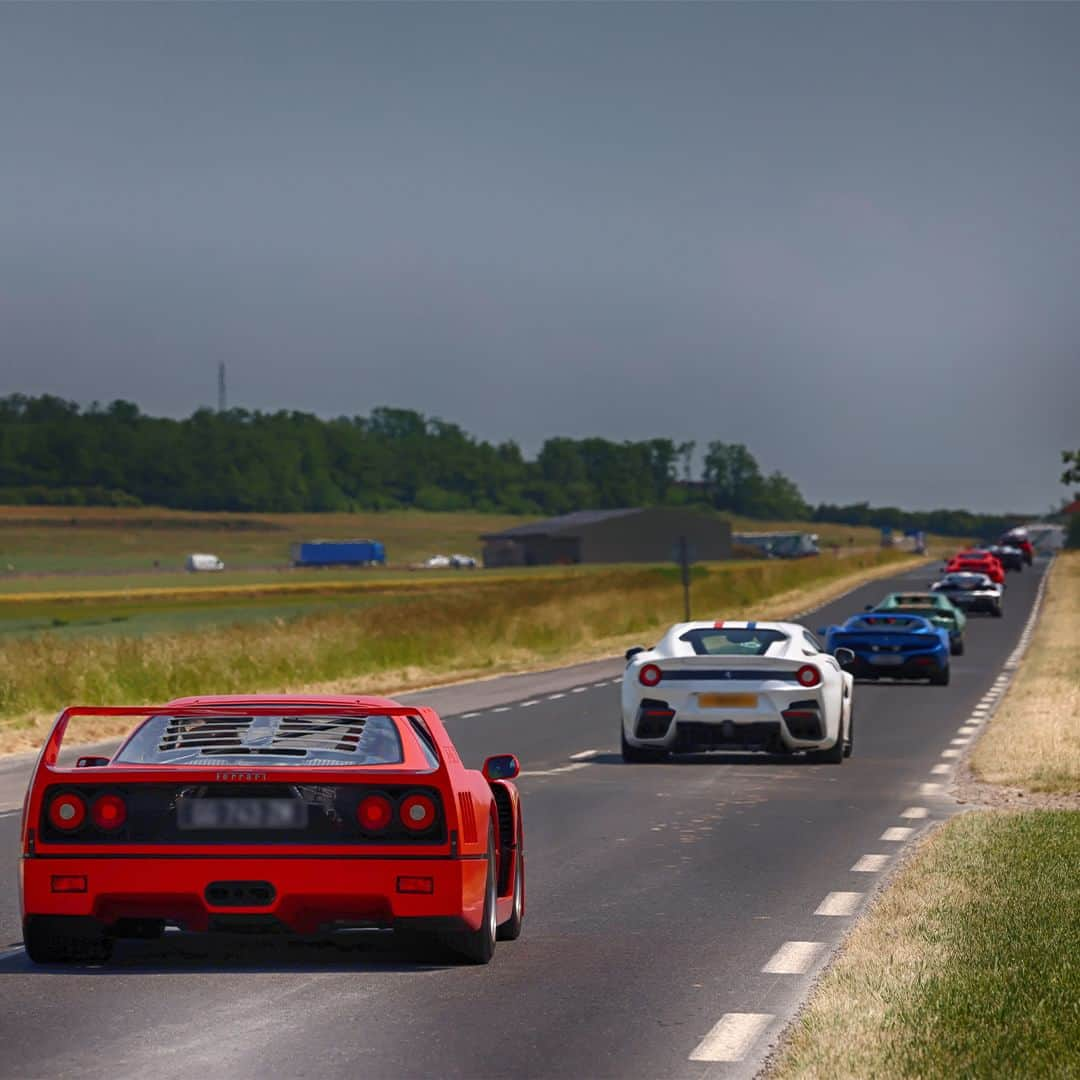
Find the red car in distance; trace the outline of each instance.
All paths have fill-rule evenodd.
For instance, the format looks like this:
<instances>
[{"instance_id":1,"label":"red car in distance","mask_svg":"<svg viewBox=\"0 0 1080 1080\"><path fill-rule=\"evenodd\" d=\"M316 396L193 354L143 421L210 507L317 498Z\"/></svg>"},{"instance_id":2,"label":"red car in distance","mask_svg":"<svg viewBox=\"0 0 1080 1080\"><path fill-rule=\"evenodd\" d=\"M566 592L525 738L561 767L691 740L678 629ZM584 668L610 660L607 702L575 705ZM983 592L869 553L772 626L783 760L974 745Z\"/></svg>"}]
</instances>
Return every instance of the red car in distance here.
<instances>
[{"instance_id":1,"label":"red car in distance","mask_svg":"<svg viewBox=\"0 0 1080 1080\"><path fill-rule=\"evenodd\" d=\"M970 572L983 573L990 577L995 584L1005 584L1005 571L1000 561L995 556L988 552L979 550L968 550L959 552L951 558L944 568L944 573L957 573Z\"/></svg>"},{"instance_id":2,"label":"red car in distance","mask_svg":"<svg viewBox=\"0 0 1080 1080\"><path fill-rule=\"evenodd\" d=\"M268 931L312 935L347 929L391 928L477 965L490 961L497 940L519 936L525 909L524 851L517 760L511 755L488 758L482 771L465 768L436 712L375 697L227 697L185 698L154 708L69 708L60 715L40 755L23 807L20 887L25 949L33 962L105 962L117 937L155 938L170 924L186 931ZM63 737L73 716L130 716L139 722L112 758L84 757L66 768L58 764Z\"/></svg>"}]
</instances>

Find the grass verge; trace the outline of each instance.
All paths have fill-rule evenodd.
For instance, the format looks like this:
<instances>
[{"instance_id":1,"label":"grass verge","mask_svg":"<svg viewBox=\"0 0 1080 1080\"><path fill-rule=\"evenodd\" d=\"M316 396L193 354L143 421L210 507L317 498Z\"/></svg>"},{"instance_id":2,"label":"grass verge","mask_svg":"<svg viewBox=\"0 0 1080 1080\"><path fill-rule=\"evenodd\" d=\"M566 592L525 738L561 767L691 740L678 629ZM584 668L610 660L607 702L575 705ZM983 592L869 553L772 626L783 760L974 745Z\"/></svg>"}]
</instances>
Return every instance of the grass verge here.
<instances>
[{"instance_id":1,"label":"grass verge","mask_svg":"<svg viewBox=\"0 0 1080 1080\"><path fill-rule=\"evenodd\" d=\"M1058 556L1051 571L1041 616L1028 654L1001 705L972 755L971 768L978 781L1020 787L1032 792L1067 793L1080 791L1080 552L1068 552Z\"/></svg>"},{"instance_id":2,"label":"grass verge","mask_svg":"<svg viewBox=\"0 0 1080 1080\"><path fill-rule=\"evenodd\" d=\"M652 636L682 616L682 592L676 568L622 567L579 573L499 580L382 597L357 610L332 609L296 618L141 637L107 636L66 637L49 633L9 641L0 655L0 752L37 747L52 713L68 704L153 703L190 693L315 690L350 692L396 692L415 687L602 656ZM911 558L880 551L850 557L715 565L696 569L693 587L694 611L711 617L778 617L808 607L871 577L891 575ZM118 731L101 721L95 729L80 728L79 738L99 738Z\"/></svg>"},{"instance_id":3,"label":"grass verge","mask_svg":"<svg viewBox=\"0 0 1080 1080\"><path fill-rule=\"evenodd\" d=\"M904 867L849 938L838 961L824 977L770 1074L772 1080L896 1077L927 1078L1080 1077L1080 814L1063 810L1008 814L983 811L957 817L935 832Z\"/></svg>"}]
</instances>

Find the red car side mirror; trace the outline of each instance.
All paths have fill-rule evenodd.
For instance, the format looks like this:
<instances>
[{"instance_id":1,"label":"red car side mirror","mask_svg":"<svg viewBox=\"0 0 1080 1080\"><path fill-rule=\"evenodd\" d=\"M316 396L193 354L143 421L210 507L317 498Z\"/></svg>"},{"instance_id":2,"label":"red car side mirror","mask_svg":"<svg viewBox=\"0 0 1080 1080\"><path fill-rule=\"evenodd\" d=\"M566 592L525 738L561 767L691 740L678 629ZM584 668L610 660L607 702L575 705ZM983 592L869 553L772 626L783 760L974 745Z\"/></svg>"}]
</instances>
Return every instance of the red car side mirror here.
<instances>
[{"instance_id":1,"label":"red car side mirror","mask_svg":"<svg viewBox=\"0 0 1080 1080\"><path fill-rule=\"evenodd\" d=\"M512 780L520 774L520 767L517 757L511 754L488 757L484 763L482 771L485 778L490 782L496 780Z\"/></svg>"}]
</instances>

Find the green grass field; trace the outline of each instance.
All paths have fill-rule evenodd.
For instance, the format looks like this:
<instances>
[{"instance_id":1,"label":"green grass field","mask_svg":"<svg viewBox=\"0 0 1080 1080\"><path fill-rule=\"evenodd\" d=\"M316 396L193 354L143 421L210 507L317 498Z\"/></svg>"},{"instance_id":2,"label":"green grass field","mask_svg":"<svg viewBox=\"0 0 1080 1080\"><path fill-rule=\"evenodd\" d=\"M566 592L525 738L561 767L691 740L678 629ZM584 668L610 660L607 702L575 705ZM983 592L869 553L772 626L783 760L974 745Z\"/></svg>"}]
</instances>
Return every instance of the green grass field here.
<instances>
[{"instance_id":1,"label":"green grass field","mask_svg":"<svg viewBox=\"0 0 1080 1080\"><path fill-rule=\"evenodd\" d=\"M1021 814L971 813L954 819L939 829L896 878L846 944L840 959L823 979L770 1076L772 1080L855 1080L869 1077L954 1078L1076 1078L1080 1070L1080 812L1038 811Z\"/></svg>"}]
</instances>

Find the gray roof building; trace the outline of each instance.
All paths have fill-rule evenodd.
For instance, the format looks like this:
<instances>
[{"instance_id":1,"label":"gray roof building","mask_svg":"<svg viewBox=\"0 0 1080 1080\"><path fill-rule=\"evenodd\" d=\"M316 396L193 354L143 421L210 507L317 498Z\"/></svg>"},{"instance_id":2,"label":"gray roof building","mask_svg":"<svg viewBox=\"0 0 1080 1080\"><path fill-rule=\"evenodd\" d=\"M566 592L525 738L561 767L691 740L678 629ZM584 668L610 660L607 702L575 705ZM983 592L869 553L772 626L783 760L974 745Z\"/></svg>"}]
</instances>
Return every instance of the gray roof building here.
<instances>
[{"instance_id":1,"label":"gray roof building","mask_svg":"<svg viewBox=\"0 0 1080 1080\"><path fill-rule=\"evenodd\" d=\"M729 523L718 517L680 508L651 507L580 511L529 523L484 536L484 566L507 566L627 562L658 563L671 562L680 537L686 536L695 562L731 558L731 532Z\"/></svg>"}]
</instances>

